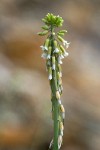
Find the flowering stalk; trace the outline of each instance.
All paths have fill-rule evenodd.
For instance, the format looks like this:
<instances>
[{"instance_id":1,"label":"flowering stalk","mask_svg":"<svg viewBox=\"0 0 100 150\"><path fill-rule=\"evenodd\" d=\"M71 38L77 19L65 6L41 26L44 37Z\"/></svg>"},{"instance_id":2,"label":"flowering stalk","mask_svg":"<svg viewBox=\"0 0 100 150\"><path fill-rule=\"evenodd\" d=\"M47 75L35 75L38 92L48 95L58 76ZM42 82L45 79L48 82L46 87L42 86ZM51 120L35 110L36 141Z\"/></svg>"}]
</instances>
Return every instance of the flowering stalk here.
<instances>
[{"instance_id":1,"label":"flowering stalk","mask_svg":"<svg viewBox=\"0 0 100 150\"><path fill-rule=\"evenodd\" d=\"M45 31L37 33L41 36L48 35L46 41L45 39L44 45L40 46L43 52L42 56L45 60L46 58L46 68L48 72L48 78L50 82L51 92L52 111L52 117L54 121L54 135L49 147L49 149L57 150L61 148L64 128L65 110L63 105L62 104L61 99L62 89L63 91L62 82L62 73L61 64L63 63L62 60L64 57L68 56L68 52L66 52L65 48L68 48L70 43L69 43L63 39L64 34L68 31L64 30L60 30L59 32L55 33L54 30L57 27L61 27L63 23L63 21L62 17L58 16L53 16L55 15L51 14L48 13L44 19L41 20L46 24L41 28ZM63 43L63 47L62 45Z\"/></svg>"}]
</instances>

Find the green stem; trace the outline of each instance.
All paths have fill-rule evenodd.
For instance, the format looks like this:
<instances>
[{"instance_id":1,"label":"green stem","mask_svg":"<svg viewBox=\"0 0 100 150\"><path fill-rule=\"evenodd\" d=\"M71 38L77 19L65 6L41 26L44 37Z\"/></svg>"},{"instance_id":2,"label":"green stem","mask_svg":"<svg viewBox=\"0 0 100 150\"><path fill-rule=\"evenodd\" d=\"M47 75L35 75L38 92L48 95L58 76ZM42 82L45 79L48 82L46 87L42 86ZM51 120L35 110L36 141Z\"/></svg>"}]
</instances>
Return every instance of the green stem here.
<instances>
[{"instance_id":1,"label":"green stem","mask_svg":"<svg viewBox=\"0 0 100 150\"><path fill-rule=\"evenodd\" d=\"M53 146L53 150L58 150L58 142L59 128L59 119L58 121L59 115L59 110L58 101L56 97L57 85L57 76L56 72L57 66L56 69L52 71L52 80L50 82L52 93L52 100L51 98L53 107L53 112L54 126L54 131ZM52 49L54 50L53 40L53 36L51 34L51 41ZM52 54L53 56L53 51Z\"/></svg>"}]
</instances>

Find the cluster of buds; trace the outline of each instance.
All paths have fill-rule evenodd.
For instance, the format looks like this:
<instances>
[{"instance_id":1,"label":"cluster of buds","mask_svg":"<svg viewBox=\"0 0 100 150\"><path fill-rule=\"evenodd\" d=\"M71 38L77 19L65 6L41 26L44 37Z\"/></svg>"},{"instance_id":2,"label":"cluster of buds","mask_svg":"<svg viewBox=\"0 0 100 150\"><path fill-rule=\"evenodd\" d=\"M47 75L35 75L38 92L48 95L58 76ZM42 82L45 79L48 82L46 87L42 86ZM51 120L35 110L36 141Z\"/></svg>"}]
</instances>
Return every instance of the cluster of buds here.
<instances>
[{"instance_id":1,"label":"cluster of buds","mask_svg":"<svg viewBox=\"0 0 100 150\"><path fill-rule=\"evenodd\" d=\"M62 144L62 140L64 128L65 110L63 105L62 104L61 100L61 96L63 88L62 83L62 71L61 64L63 63L62 60L63 59L68 56L68 52L66 50L69 46L70 43L64 40L63 38L64 34L68 31L64 30L60 30L57 34L54 32L54 28L57 27L62 26L63 20L62 18L58 16L54 16L53 14L47 14L43 21L45 24L46 25L41 28L45 31L37 33L42 36L47 35L48 35L47 38L42 46L40 46L43 52L41 56L43 58L46 60L46 69L48 72L48 78L51 82L53 79L56 80L56 89L55 93L52 93L53 96L54 94L58 103L59 111L59 129L58 144L58 148L59 150ZM53 140L52 140L49 148L51 148L53 144Z\"/></svg>"}]
</instances>

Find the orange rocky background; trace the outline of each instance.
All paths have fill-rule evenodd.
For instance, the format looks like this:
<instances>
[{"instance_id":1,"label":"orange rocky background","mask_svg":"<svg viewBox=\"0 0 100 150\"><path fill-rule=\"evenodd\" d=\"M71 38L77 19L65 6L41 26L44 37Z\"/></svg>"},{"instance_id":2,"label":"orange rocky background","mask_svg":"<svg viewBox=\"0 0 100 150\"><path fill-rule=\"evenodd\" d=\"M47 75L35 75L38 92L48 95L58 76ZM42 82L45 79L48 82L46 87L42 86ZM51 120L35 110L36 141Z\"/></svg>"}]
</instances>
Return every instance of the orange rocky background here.
<instances>
[{"instance_id":1,"label":"orange rocky background","mask_svg":"<svg viewBox=\"0 0 100 150\"><path fill-rule=\"evenodd\" d=\"M100 29L99 31L100 23L99 18L100 12L99 8L100 4L99 0L75 0L62 1L58 0L53 1L31 0L32 1L24 0L1 0L0 3L0 75L0 150L47 150L48 146L53 134L53 129L51 117L51 113L50 90L47 73L45 69L45 61L41 57L41 52L40 45L42 45L45 38L39 37L37 34L43 24L41 20L49 11L64 18L64 28L68 30L68 32L65 39L71 42L69 50L68 49L69 55L64 61L63 66L63 85L64 89L62 97L62 100L66 110L65 130L64 139L62 150L100 150L100 77L100 49L99 51L100 43Z\"/></svg>"}]
</instances>

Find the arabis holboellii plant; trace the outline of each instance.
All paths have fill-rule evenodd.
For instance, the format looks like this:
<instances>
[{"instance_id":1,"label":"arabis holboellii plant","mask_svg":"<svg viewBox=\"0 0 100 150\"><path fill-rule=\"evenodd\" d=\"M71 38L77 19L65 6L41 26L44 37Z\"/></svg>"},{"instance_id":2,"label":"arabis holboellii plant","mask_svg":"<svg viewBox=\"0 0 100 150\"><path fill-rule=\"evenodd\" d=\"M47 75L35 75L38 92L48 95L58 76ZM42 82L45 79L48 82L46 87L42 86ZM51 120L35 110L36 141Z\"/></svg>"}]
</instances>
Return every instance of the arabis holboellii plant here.
<instances>
[{"instance_id":1,"label":"arabis holboellii plant","mask_svg":"<svg viewBox=\"0 0 100 150\"><path fill-rule=\"evenodd\" d=\"M63 63L62 60L64 57L68 56L68 52L66 52L66 50L69 46L70 43L63 39L64 34L68 31L64 30L60 30L60 31L56 33L54 32L55 28L63 26L62 25L64 20L59 16L55 16L52 14L48 13L45 18L42 19L42 21L46 24L42 27L43 31L38 33L41 36L47 35L47 37L43 45L41 46L40 46L43 52L41 57L43 57L46 61L46 69L48 72L48 78L50 82L51 92L52 111L52 118L54 122L54 134L53 139L52 139L50 144L49 149L57 150L61 148L62 142L64 140L62 140L64 128L65 110L63 104L62 106L61 97L63 88L62 85L62 73L61 64Z\"/></svg>"}]
</instances>

